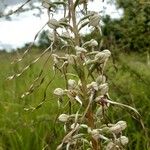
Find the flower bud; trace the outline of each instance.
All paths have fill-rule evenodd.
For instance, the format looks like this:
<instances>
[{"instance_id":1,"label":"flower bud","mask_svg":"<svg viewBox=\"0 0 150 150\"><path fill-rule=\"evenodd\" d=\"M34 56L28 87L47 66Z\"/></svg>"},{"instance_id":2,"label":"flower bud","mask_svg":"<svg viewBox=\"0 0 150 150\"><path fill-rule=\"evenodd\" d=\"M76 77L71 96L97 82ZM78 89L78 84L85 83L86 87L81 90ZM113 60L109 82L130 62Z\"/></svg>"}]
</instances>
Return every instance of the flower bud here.
<instances>
[{"instance_id":1,"label":"flower bud","mask_svg":"<svg viewBox=\"0 0 150 150\"><path fill-rule=\"evenodd\" d=\"M69 115L65 114L61 114L58 118L59 121L63 122L67 122L69 118Z\"/></svg>"},{"instance_id":2,"label":"flower bud","mask_svg":"<svg viewBox=\"0 0 150 150\"><path fill-rule=\"evenodd\" d=\"M58 96L63 96L64 94L64 90L60 88L56 88L53 93Z\"/></svg>"}]
</instances>

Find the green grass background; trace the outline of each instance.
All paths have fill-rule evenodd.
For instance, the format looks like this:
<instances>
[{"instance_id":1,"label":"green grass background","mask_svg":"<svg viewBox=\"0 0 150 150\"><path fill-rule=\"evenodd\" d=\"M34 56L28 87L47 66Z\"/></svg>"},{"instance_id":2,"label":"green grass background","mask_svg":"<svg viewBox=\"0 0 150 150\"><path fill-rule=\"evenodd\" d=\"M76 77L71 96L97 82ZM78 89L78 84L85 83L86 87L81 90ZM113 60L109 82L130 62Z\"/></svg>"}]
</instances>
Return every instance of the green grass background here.
<instances>
[{"instance_id":1,"label":"green grass background","mask_svg":"<svg viewBox=\"0 0 150 150\"><path fill-rule=\"evenodd\" d=\"M23 93L27 90L42 68L44 61L47 57L48 53L37 63L29 68L22 76L10 81L6 80L8 76L21 71L21 69L32 61L32 60L39 55L35 53L31 53L20 63L11 65L11 61L17 58L17 54L12 53L8 54L1 54L0 57L0 150L54 150L61 140L63 135L63 125L58 122L54 123L57 116L58 109L57 108L57 99L53 95L53 90L57 87L63 87L64 82L63 79L59 73L57 74L55 79L48 88L47 93L47 98L42 107L34 111L26 111L23 109L36 106L41 102L44 92L45 87L48 82L53 76L52 65L51 58L45 67L44 70L45 79L42 85L31 94L22 99L20 98ZM150 70L150 66L147 65L146 60L146 55L134 54L129 55L125 54L120 54L117 58L116 64L112 64L111 58L108 65L106 69L106 73L110 87L110 95L113 100L125 103L134 107L139 111L142 116L142 121L134 118L135 114L130 115L133 112L125 112L125 110L111 105L109 112L109 116L110 120L114 123L119 120L123 120L127 121L128 127L124 133L129 137L129 144L127 149L134 150L146 150L150 147L147 146L150 140ZM145 129L142 128L141 122L144 122ZM113 66L115 65L117 69Z\"/></svg>"}]
</instances>

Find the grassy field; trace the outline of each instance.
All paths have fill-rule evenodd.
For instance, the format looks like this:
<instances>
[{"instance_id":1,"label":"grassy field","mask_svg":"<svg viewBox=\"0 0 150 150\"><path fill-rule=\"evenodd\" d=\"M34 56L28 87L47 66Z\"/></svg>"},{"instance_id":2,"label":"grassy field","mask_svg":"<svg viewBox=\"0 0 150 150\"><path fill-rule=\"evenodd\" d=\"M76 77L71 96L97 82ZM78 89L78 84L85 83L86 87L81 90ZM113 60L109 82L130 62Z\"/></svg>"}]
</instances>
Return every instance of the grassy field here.
<instances>
[{"instance_id":1,"label":"grassy field","mask_svg":"<svg viewBox=\"0 0 150 150\"><path fill-rule=\"evenodd\" d=\"M53 76L52 65L51 58L44 68L43 75L37 83L37 87L34 92L27 96L23 98L20 97L29 88L33 81L38 75L42 68L44 60L47 58L47 55L42 58L39 62L32 66L23 74L21 76L10 81L6 80L8 76L21 71L23 67L30 63L38 54L32 54L27 56L21 63L17 64L11 64L12 60L16 59L17 55L15 54L1 54L0 57L0 150L50 150L56 149L56 145L61 141L63 130L63 126L58 122L54 123L57 116L57 100L52 94L55 87L59 87L63 86L63 79L60 74L57 74L54 81L50 85L47 90L47 97L41 108L37 109L33 111L25 111L24 108L29 108L36 107L42 101L44 94L46 86ZM110 88L110 95L113 100L122 102L130 105L136 108L141 114L142 118L138 118L132 113L119 108L111 106L109 113L110 119L113 123L118 120L126 120L128 124L128 129L126 130L126 134L129 138L130 142L129 143L128 149L133 150L147 150L147 145L150 140L150 131L149 127L150 123L150 117L149 113L150 107L150 67L146 63L146 56L142 55L133 54L129 55L119 55L117 62L112 66L111 59L106 71ZM42 80L42 77L44 77L43 81L40 87L38 87L38 83Z\"/></svg>"}]
</instances>

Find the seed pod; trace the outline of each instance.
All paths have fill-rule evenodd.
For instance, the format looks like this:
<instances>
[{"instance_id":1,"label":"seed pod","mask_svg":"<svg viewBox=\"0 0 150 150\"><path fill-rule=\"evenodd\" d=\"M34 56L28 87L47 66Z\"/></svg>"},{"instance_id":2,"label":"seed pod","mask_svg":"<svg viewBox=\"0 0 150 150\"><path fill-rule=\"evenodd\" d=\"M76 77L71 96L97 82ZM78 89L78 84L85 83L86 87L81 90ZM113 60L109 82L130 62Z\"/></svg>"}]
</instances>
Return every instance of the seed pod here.
<instances>
[{"instance_id":1,"label":"seed pod","mask_svg":"<svg viewBox=\"0 0 150 150\"><path fill-rule=\"evenodd\" d=\"M70 116L66 114L61 114L58 118L59 121L63 122L67 122Z\"/></svg>"}]
</instances>

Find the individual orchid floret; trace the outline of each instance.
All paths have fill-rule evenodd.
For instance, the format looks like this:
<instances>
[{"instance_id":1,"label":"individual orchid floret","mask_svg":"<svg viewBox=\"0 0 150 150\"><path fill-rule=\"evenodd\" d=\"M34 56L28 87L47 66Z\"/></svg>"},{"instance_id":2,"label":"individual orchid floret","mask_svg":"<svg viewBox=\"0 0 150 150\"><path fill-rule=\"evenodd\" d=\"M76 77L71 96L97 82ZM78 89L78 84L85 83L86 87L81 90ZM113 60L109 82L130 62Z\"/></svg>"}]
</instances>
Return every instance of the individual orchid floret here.
<instances>
[{"instance_id":1,"label":"individual orchid floret","mask_svg":"<svg viewBox=\"0 0 150 150\"><path fill-rule=\"evenodd\" d=\"M78 123L74 123L69 127L72 129L73 129L80 126Z\"/></svg>"},{"instance_id":2,"label":"individual orchid floret","mask_svg":"<svg viewBox=\"0 0 150 150\"><path fill-rule=\"evenodd\" d=\"M71 55L67 54L65 56L69 64L74 64L77 58L77 56L72 54Z\"/></svg>"},{"instance_id":3,"label":"individual orchid floret","mask_svg":"<svg viewBox=\"0 0 150 150\"><path fill-rule=\"evenodd\" d=\"M76 81L72 79L69 79L68 82L68 88L71 89L75 89L77 85Z\"/></svg>"},{"instance_id":4,"label":"individual orchid floret","mask_svg":"<svg viewBox=\"0 0 150 150\"><path fill-rule=\"evenodd\" d=\"M58 118L59 121L63 122L67 122L70 116L66 114L61 114Z\"/></svg>"},{"instance_id":5,"label":"individual orchid floret","mask_svg":"<svg viewBox=\"0 0 150 150\"><path fill-rule=\"evenodd\" d=\"M94 59L95 61L95 62L99 63L103 63L104 62L110 57L111 53L109 50L104 50L96 54Z\"/></svg>"},{"instance_id":6,"label":"individual orchid floret","mask_svg":"<svg viewBox=\"0 0 150 150\"><path fill-rule=\"evenodd\" d=\"M121 133L127 126L126 122L124 121L118 121L118 122L111 127L110 126L110 131L116 134Z\"/></svg>"},{"instance_id":7,"label":"individual orchid floret","mask_svg":"<svg viewBox=\"0 0 150 150\"><path fill-rule=\"evenodd\" d=\"M97 91L98 91L98 87L99 89L97 82L91 82L91 83L87 85L88 90L89 89L93 89Z\"/></svg>"},{"instance_id":8,"label":"individual orchid floret","mask_svg":"<svg viewBox=\"0 0 150 150\"><path fill-rule=\"evenodd\" d=\"M50 28L55 30L56 29L59 27L60 27L62 26L58 23L60 22L55 19L50 19L48 23L48 25Z\"/></svg>"},{"instance_id":9,"label":"individual orchid floret","mask_svg":"<svg viewBox=\"0 0 150 150\"><path fill-rule=\"evenodd\" d=\"M109 88L107 83L106 83L99 85L99 88L101 95L104 95L108 93Z\"/></svg>"},{"instance_id":10,"label":"individual orchid floret","mask_svg":"<svg viewBox=\"0 0 150 150\"><path fill-rule=\"evenodd\" d=\"M56 88L53 93L58 96L63 96L65 92L64 91L64 90L60 88Z\"/></svg>"},{"instance_id":11,"label":"individual orchid floret","mask_svg":"<svg viewBox=\"0 0 150 150\"><path fill-rule=\"evenodd\" d=\"M70 99L71 100L75 100L79 103L81 104L79 105L82 105L82 101L78 95L77 96L77 91L75 90L65 90L65 92Z\"/></svg>"},{"instance_id":12,"label":"individual orchid floret","mask_svg":"<svg viewBox=\"0 0 150 150\"><path fill-rule=\"evenodd\" d=\"M87 46L91 47L95 47L98 46L98 42L96 40L92 39L91 40L86 42L81 46L83 47L87 47Z\"/></svg>"},{"instance_id":13,"label":"individual orchid floret","mask_svg":"<svg viewBox=\"0 0 150 150\"><path fill-rule=\"evenodd\" d=\"M76 53L76 54L87 53L87 50L86 49L82 47L77 46L75 47Z\"/></svg>"},{"instance_id":14,"label":"individual orchid floret","mask_svg":"<svg viewBox=\"0 0 150 150\"><path fill-rule=\"evenodd\" d=\"M106 81L106 77L103 75L101 75L96 78L96 82L99 84L104 84Z\"/></svg>"},{"instance_id":15,"label":"individual orchid floret","mask_svg":"<svg viewBox=\"0 0 150 150\"><path fill-rule=\"evenodd\" d=\"M99 25L100 19L100 15L97 13L94 14L94 15L89 18L89 26L91 26L95 27Z\"/></svg>"},{"instance_id":16,"label":"individual orchid floret","mask_svg":"<svg viewBox=\"0 0 150 150\"><path fill-rule=\"evenodd\" d=\"M118 138L116 142L119 144L117 145L123 145L123 146L127 145L129 141L128 137L124 136L120 136L122 137Z\"/></svg>"}]
</instances>

